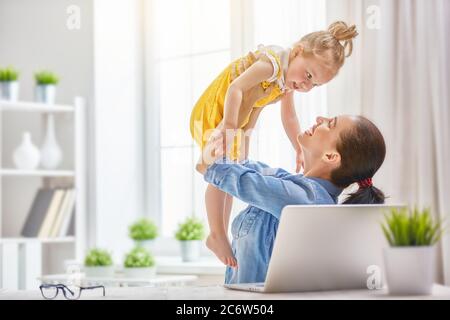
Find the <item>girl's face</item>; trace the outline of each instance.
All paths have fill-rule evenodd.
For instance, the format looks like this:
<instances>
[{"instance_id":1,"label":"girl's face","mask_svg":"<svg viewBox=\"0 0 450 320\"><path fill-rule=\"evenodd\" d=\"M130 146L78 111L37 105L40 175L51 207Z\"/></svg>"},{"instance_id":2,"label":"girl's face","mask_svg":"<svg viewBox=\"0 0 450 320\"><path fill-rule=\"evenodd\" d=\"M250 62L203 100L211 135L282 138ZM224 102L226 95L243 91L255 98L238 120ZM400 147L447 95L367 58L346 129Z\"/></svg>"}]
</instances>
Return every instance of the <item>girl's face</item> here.
<instances>
[{"instance_id":1,"label":"girl's face","mask_svg":"<svg viewBox=\"0 0 450 320\"><path fill-rule=\"evenodd\" d=\"M333 118L317 117L316 122L313 126L302 133L298 137L298 141L304 151L305 161L305 172L309 168L316 166L319 162L331 165L330 168L340 166L340 156L336 149L336 146L341 133L346 130L350 130L354 125L356 120L350 116L339 116Z\"/></svg>"},{"instance_id":2,"label":"girl's face","mask_svg":"<svg viewBox=\"0 0 450 320\"><path fill-rule=\"evenodd\" d=\"M325 66L323 60L319 57L312 55L304 56L302 47L296 47L291 50L290 60L286 76L286 85L288 89L300 92L309 92L314 86L319 86L328 82L334 77L335 73L331 72L330 69Z\"/></svg>"}]
</instances>

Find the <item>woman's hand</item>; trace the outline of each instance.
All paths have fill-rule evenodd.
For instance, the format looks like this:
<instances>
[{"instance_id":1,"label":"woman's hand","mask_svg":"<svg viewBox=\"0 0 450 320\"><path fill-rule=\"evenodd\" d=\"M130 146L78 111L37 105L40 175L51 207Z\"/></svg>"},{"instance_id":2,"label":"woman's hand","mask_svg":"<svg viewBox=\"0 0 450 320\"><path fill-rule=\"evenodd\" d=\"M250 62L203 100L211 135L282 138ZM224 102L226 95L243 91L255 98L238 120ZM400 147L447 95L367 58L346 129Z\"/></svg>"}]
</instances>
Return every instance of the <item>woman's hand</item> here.
<instances>
[{"instance_id":1,"label":"woman's hand","mask_svg":"<svg viewBox=\"0 0 450 320\"><path fill-rule=\"evenodd\" d=\"M210 139L204 148L201 156L196 166L196 170L203 175L205 174L209 166L213 164L217 160L223 157L224 154L223 149L223 142L222 135L218 136L220 137L214 139Z\"/></svg>"},{"instance_id":2,"label":"woman's hand","mask_svg":"<svg viewBox=\"0 0 450 320\"><path fill-rule=\"evenodd\" d=\"M296 173L299 173L302 168L304 168L304 155L301 147L299 147L296 151Z\"/></svg>"}]
</instances>

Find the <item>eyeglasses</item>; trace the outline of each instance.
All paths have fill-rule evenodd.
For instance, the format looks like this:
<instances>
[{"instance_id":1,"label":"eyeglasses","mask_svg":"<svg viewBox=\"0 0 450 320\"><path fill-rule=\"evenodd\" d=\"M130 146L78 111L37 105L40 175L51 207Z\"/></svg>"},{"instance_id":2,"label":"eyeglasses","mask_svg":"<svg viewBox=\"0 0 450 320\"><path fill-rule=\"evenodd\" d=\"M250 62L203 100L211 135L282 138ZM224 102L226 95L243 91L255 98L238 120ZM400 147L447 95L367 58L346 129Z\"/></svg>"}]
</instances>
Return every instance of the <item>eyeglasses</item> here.
<instances>
[{"instance_id":1,"label":"eyeglasses","mask_svg":"<svg viewBox=\"0 0 450 320\"><path fill-rule=\"evenodd\" d=\"M41 293L44 298L50 300L56 298L60 290L61 290L65 298L69 300L75 300L79 299L83 290L88 290L101 288L103 292L103 296L105 296L105 287L101 285L95 286L86 287L76 286L67 286L63 284L41 284L40 289Z\"/></svg>"}]
</instances>

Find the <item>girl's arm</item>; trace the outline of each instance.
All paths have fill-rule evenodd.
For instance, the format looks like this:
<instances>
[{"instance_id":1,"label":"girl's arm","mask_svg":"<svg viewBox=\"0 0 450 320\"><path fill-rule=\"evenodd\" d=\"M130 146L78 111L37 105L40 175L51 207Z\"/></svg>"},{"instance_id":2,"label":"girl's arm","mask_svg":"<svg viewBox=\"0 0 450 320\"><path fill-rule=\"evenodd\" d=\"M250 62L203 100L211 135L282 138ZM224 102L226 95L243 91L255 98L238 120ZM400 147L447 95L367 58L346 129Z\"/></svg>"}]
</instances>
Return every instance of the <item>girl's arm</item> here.
<instances>
[{"instance_id":1,"label":"girl's arm","mask_svg":"<svg viewBox=\"0 0 450 320\"><path fill-rule=\"evenodd\" d=\"M300 147L297 140L297 137L300 132L300 127L298 118L295 110L295 106L293 98L293 91L287 93L281 100L281 117L284 129L289 139L295 150L296 150Z\"/></svg>"},{"instance_id":2,"label":"girl's arm","mask_svg":"<svg viewBox=\"0 0 450 320\"><path fill-rule=\"evenodd\" d=\"M272 64L267 60L261 58L253 64L235 79L232 82L229 87L225 98L224 107L223 130L230 129L235 129L239 126L238 122L240 109L243 98L243 94L248 90L271 77L274 71Z\"/></svg>"},{"instance_id":3,"label":"girl's arm","mask_svg":"<svg viewBox=\"0 0 450 320\"><path fill-rule=\"evenodd\" d=\"M281 117L284 129L289 139L297 154L297 167L296 171L299 172L302 165L303 160L301 147L297 139L298 135L301 133L299 121L295 110L295 106L293 98L293 91L287 92L285 96L281 99Z\"/></svg>"},{"instance_id":4,"label":"girl's arm","mask_svg":"<svg viewBox=\"0 0 450 320\"><path fill-rule=\"evenodd\" d=\"M245 146L244 144L245 149L244 154L244 159L248 159L249 151L250 140L252 132L256 124L256 122L263 108L261 107L259 108L253 108L252 113L251 111L250 117L248 122L243 129L245 137L244 142L245 140Z\"/></svg>"}]
</instances>

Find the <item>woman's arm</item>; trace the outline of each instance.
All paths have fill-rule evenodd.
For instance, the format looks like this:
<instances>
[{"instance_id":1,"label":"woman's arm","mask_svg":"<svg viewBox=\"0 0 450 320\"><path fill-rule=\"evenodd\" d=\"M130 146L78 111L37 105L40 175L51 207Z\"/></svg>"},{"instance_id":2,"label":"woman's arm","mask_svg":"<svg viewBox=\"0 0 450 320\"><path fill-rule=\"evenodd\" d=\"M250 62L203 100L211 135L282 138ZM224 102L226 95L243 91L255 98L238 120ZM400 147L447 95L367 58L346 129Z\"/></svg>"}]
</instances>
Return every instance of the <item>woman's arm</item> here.
<instances>
[{"instance_id":1,"label":"woman's arm","mask_svg":"<svg viewBox=\"0 0 450 320\"><path fill-rule=\"evenodd\" d=\"M255 170L239 164L221 164L215 163L207 169L204 178L208 182L225 192L251 205L259 208L273 215L277 218L280 218L281 212L286 205L295 204L313 204L315 197L311 187L306 183L302 186L291 181L271 176L265 176Z\"/></svg>"},{"instance_id":2,"label":"woman's arm","mask_svg":"<svg viewBox=\"0 0 450 320\"><path fill-rule=\"evenodd\" d=\"M256 161L248 160L240 164L246 167L252 169L261 174L265 176L271 176L275 177L280 178L291 175L293 174L281 168L273 168L262 162L258 161Z\"/></svg>"}]
</instances>

